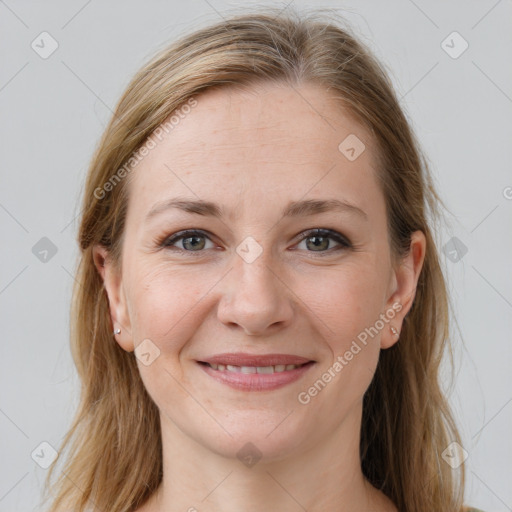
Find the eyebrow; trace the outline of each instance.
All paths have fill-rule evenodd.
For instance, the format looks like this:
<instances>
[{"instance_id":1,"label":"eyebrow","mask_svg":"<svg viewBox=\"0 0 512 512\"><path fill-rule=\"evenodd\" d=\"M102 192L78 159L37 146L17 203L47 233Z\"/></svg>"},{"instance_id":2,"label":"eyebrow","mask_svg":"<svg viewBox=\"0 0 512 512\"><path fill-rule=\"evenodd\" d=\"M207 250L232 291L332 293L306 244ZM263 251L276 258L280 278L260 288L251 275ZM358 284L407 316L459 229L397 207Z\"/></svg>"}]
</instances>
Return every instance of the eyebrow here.
<instances>
[{"instance_id":1,"label":"eyebrow","mask_svg":"<svg viewBox=\"0 0 512 512\"><path fill-rule=\"evenodd\" d=\"M347 202L336 199L317 199L311 200L290 201L284 209L282 213L282 217L295 217L310 216L328 211L335 211L357 215L367 222L368 216L364 211L356 206ZM224 217L222 208L217 204L209 201L201 200L195 200L184 198L173 198L173 199L160 202L154 205L148 213L146 217L146 221L170 209L178 209L190 213L205 216L210 216L221 219Z\"/></svg>"}]
</instances>

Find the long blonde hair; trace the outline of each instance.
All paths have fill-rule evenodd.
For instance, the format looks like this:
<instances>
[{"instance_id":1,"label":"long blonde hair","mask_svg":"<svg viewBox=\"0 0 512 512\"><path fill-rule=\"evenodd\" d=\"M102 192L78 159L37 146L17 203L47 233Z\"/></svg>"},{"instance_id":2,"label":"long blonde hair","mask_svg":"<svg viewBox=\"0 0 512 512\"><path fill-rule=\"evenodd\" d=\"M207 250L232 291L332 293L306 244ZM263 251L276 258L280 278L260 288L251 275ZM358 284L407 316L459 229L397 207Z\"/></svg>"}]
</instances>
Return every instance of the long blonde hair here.
<instances>
[{"instance_id":1,"label":"long blonde hair","mask_svg":"<svg viewBox=\"0 0 512 512\"><path fill-rule=\"evenodd\" d=\"M463 503L464 465L455 470L442 460L441 453L453 441L461 441L439 381L440 364L449 339L449 299L431 227L439 215L440 199L434 189L428 167L384 69L350 32L319 11L306 14L268 9L229 18L185 36L159 53L137 73L122 96L96 150L87 175L78 240L81 251L72 301L71 351L81 382L80 404L74 420L59 450L60 454L48 473L46 484L53 500L49 512L68 510L82 512L92 505L106 512L127 512L136 510L152 495L162 480L162 449L158 409L145 390L133 353L126 352L113 340L107 295L91 254L94 243L106 246L114 263L120 261L127 201L127 179L121 179L105 193L105 184L121 169L170 114L206 89L234 84L247 85L263 80L290 84L315 83L336 94L340 101L371 133L378 149L379 163L378 179L385 197L391 250L394 259L407 254L411 233L420 229L426 236L427 248L414 302L404 321L399 342L381 353L375 376L364 397L360 450L362 469L366 478L392 500L401 512L461 512ZM66 450L66 463L54 484L51 477Z\"/></svg>"}]
</instances>

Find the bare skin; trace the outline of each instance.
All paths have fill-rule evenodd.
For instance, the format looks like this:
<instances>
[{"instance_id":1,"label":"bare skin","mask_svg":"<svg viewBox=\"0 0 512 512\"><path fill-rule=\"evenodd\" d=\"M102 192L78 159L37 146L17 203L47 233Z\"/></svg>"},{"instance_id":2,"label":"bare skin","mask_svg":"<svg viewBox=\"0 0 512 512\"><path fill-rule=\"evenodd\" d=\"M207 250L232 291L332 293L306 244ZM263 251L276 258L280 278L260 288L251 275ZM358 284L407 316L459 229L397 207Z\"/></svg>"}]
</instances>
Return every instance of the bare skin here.
<instances>
[{"instance_id":1,"label":"bare skin","mask_svg":"<svg viewBox=\"0 0 512 512\"><path fill-rule=\"evenodd\" d=\"M105 282L114 326L122 328L116 339L122 349L132 352L146 338L161 352L149 366L137 360L143 383L160 410L165 478L157 491L137 512L218 511L354 511L397 512L395 505L364 478L360 467L359 446L363 395L372 380L380 353L398 341L390 326L400 331L404 316L410 310L425 253L426 240L422 232L414 232L408 257L393 266L388 241L384 198L376 180L375 156L370 135L346 113L328 93L317 85L290 86L263 84L243 91L225 88L200 94L197 106L157 145L133 171L121 269L116 271L103 248L95 247L95 263ZM296 354L316 362L299 380L270 391L236 390L212 378L197 361L224 352ZM378 330L316 396L306 392L349 349L358 335L384 315L389 320ZM221 218L168 208L146 219L155 204L177 197L218 203L225 215ZM328 210L311 215L282 216L289 201L338 199L361 209ZM337 147L351 133L363 141L367 148L352 162ZM235 251L248 236L254 238L262 253L250 264ZM236 454L249 441L262 454L257 463L248 468ZM159 242L186 228L204 231L161 246ZM332 237L305 233L314 228L331 229L350 242L347 246Z\"/></svg>"}]
</instances>

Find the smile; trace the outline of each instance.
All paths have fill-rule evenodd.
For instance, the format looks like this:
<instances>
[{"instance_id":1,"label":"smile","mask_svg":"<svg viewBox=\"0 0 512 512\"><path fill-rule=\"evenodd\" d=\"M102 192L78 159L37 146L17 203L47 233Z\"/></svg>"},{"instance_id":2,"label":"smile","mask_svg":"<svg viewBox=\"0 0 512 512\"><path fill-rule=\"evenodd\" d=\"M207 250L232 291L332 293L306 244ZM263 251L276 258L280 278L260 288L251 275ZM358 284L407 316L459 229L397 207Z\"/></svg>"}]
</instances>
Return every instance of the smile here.
<instances>
[{"instance_id":1,"label":"smile","mask_svg":"<svg viewBox=\"0 0 512 512\"><path fill-rule=\"evenodd\" d=\"M268 391L280 388L298 380L316 363L312 361L300 364L281 364L261 366L251 366L247 365L241 366L229 364L200 362L198 361L200 368L211 378L234 389L245 391Z\"/></svg>"},{"instance_id":2,"label":"smile","mask_svg":"<svg viewBox=\"0 0 512 512\"><path fill-rule=\"evenodd\" d=\"M222 371L228 371L238 373L252 374L256 373L261 374L267 374L278 373L290 370L293 370L304 365L296 365L292 364L286 365L264 366L242 366L219 364L209 363L205 363L215 370Z\"/></svg>"}]
</instances>

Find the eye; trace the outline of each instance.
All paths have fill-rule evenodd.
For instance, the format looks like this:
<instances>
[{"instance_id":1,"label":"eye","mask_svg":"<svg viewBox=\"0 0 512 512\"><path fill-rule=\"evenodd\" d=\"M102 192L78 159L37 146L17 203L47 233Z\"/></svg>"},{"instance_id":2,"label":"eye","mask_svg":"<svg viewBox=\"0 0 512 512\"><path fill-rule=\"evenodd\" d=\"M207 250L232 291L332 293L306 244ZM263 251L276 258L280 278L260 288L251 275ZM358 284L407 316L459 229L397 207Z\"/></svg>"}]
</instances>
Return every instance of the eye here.
<instances>
[{"instance_id":1,"label":"eye","mask_svg":"<svg viewBox=\"0 0 512 512\"><path fill-rule=\"evenodd\" d=\"M167 248L174 247L181 251L192 252L199 252L204 249L209 249L215 246L207 234L202 231L196 230L187 230L179 232L164 240L161 245ZM176 244L182 243L181 247L176 245ZM207 242L209 242L210 246L207 246Z\"/></svg>"},{"instance_id":2,"label":"eye","mask_svg":"<svg viewBox=\"0 0 512 512\"><path fill-rule=\"evenodd\" d=\"M296 248L310 252L327 253L352 247L351 242L338 232L328 229L317 228L305 232ZM158 245L164 248L173 249L183 252L194 252L199 253L206 249L213 249L215 245L208 234L201 230L185 230L176 233L162 240ZM306 246L300 247L301 244Z\"/></svg>"},{"instance_id":3,"label":"eye","mask_svg":"<svg viewBox=\"0 0 512 512\"><path fill-rule=\"evenodd\" d=\"M351 243L341 234L333 230L317 228L309 231L305 233L297 247L300 249L300 244L305 244L305 247L308 252L331 252L334 250L338 250L351 247ZM338 246L332 246L333 240Z\"/></svg>"}]
</instances>

